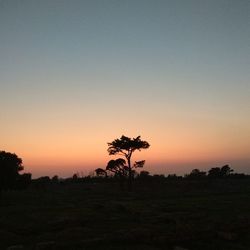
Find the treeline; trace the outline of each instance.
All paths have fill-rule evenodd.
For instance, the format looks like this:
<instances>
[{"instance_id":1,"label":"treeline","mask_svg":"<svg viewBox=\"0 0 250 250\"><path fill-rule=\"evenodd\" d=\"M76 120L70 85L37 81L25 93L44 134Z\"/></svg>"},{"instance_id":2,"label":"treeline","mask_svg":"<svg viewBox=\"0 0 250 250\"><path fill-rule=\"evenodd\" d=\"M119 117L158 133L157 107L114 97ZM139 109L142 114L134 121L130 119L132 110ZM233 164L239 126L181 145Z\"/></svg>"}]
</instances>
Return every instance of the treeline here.
<instances>
[{"instance_id":1,"label":"treeline","mask_svg":"<svg viewBox=\"0 0 250 250\"><path fill-rule=\"evenodd\" d=\"M110 154L116 154L120 152L124 153L125 159L120 158L109 161L105 169L101 168L97 168L93 173L87 176L82 176L77 173L69 178L59 178L56 174L54 177L44 176L33 180L31 173L21 173L24 169L22 163L22 159L15 154L3 151L0 151L0 196L2 190L25 189L31 185L37 188L42 188L48 184L57 184L80 183L87 182L91 183L102 182L118 182L122 185L127 182L128 185L128 189L131 190L131 185L133 181L166 180L195 180L224 179L228 178L233 179L243 179L250 178L250 176L243 173L235 173L234 170L227 165L220 167L213 167L206 172L198 169L193 169L190 173L183 176L179 176L175 174L163 175L155 174L151 174L147 171L143 170L138 173L138 169L144 168L145 160L137 161L132 164L130 159L132 154L135 150L147 149L150 145L145 141L143 141L138 137L132 139L128 137L123 136L119 139L117 139L110 143L108 150Z\"/></svg>"},{"instance_id":2,"label":"treeline","mask_svg":"<svg viewBox=\"0 0 250 250\"><path fill-rule=\"evenodd\" d=\"M113 172L107 171L104 172L97 169L94 172L86 176L76 173L71 177L65 178L61 178L56 175L52 177L47 176L43 176L38 178L32 179L30 173L19 174L16 179L11 181L9 184L2 187L3 190L21 190L30 187L38 190L43 189L49 186L55 186L72 184L89 183L95 184L98 183L117 183L123 186L127 181L127 176L122 176L117 174ZM225 165L221 167L215 167L210 169L206 172L198 169L194 169L189 173L183 176L174 174L162 175L164 174L151 174L149 171L143 170L139 172L133 171L132 174L132 178L133 182L145 182L158 181L162 182L175 181L195 180L199 181L206 180L234 179L250 179L250 175L242 173L235 173L233 169L228 166L230 165Z\"/></svg>"},{"instance_id":3,"label":"treeline","mask_svg":"<svg viewBox=\"0 0 250 250\"><path fill-rule=\"evenodd\" d=\"M167 180L165 181L171 180L207 180L212 179L210 180L219 179L245 179L249 178L250 180L250 175L242 173L235 173L233 169L228 166L230 165L225 165L221 167L215 167L210 169L206 172L198 169L193 169L190 173L183 176L174 174L162 175L164 174L152 174L148 171L143 170L139 172L133 171L132 177L135 182L137 181L162 180ZM56 175L51 178L49 176L45 176L32 180L32 184L37 187L41 186L44 184L62 184L60 185L75 183L88 183L111 182L125 182L127 177L126 175L121 177L121 175L110 171L102 171L98 168L91 174L86 176L76 173L71 177L67 178L60 178Z\"/></svg>"},{"instance_id":4,"label":"treeline","mask_svg":"<svg viewBox=\"0 0 250 250\"><path fill-rule=\"evenodd\" d=\"M182 179L197 179L201 180L206 178L207 179L212 179L233 178L250 178L250 175L249 175L242 173L235 173L233 169L228 165L225 165L221 167L214 167L210 169L206 172L207 171L202 171L198 169L194 169L188 174L183 175L185 176L179 176L175 174L170 174L166 175L160 174L155 174L151 175L150 172L143 170L139 172L139 173L135 171L134 170L132 174L134 179L160 179L158 178L165 179L169 179L173 180ZM107 170L102 169L98 167L95 171L95 177L100 178L105 178L110 179L114 178L118 179L122 177L125 178L127 177L127 174L123 172L122 173L118 171L116 172L107 168Z\"/></svg>"}]
</instances>

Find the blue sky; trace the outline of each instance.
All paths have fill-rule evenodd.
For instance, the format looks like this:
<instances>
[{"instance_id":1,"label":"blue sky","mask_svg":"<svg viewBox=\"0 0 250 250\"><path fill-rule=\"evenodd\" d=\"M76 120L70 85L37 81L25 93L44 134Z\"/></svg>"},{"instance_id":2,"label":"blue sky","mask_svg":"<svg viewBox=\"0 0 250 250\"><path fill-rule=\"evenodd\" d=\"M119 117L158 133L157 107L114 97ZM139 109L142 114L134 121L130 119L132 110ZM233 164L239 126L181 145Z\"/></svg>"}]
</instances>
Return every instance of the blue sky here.
<instances>
[{"instance_id":1,"label":"blue sky","mask_svg":"<svg viewBox=\"0 0 250 250\"><path fill-rule=\"evenodd\" d=\"M124 133L133 136L140 134L151 139L156 148L151 154L159 153L160 163L154 160L149 161L152 166L161 165L161 172L167 172L169 162L181 165L178 158L174 160L175 151L168 153L173 141L180 141L175 147L178 152L189 151L188 147L183 147L178 133L185 135L190 134L190 141L200 138L199 148L204 143L204 149L209 148L198 161L208 164L214 164L219 161L218 156L214 157L210 145L215 144L215 152L221 153L223 160L240 160L241 170L249 167L250 102L249 63L249 1L245 0L189 1L146 0L120 1L116 0L66 1L45 0L41 1L21 0L20 1L0 1L0 104L3 108L0 113L1 118L3 149L19 152L35 172L38 167L39 151L48 158L47 165L52 161L46 149L46 141L42 141L32 156L27 153L28 147L36 145L39 141L37 135L49 135L52 139L58 127L63 126L61 134L72 145L65 149L55 146L62 154L67 150L78 151L74 147L75 133L83 138L102 130L104 134L99 134L100 142L97 138L95 143L102 145L104 154L106 154L105 142ZM80 152L73 157L79 158L78 168L88 165L88 161L80 160ZM160 136L166 137L165 145L160 143ZM196 144L189 153L195 154ZM55 139L47 142L51 144L55 143ZM209 142L204 141L206 134ZM29 140L29 145L22 142ZM195 158L190 163L195 164ZM92 151L96 150L94 144ZM171 137L170 143L166 142Z\"/></svg>"}]
</instances>

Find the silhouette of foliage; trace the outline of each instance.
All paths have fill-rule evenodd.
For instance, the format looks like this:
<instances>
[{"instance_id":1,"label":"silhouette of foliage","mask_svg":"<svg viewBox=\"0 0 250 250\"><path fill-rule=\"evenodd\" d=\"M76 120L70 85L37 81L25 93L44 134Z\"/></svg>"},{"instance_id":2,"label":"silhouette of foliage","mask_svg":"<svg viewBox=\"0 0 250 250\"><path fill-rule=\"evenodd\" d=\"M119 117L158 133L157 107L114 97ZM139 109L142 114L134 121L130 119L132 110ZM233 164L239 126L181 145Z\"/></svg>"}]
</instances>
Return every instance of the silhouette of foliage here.
<instances>
[{"instance_id":1,"label":"silhouette of foliage","mask_svg":"<svg viewBox=\"0 0 250 250\"><path fill-rule=\"evenodd\" d=\"M134 166L134 168L143 168L144 164L145 164L145 160L141 160L143 161L135 161Z\"/></svg>"},{"instance_id":2,"label":"silhouette of foliage","mask_svg":"<svg viewBox=\"0 0 250 250\"><path fill-rule=\"evenodd\" d=\"M222 177L230 175L233 171L234 170L230 168L229 165L225 165L222 167L221 168L220 172L221 170L221 175Z\"/></svg>"},{"instance_id":3,"label":"silhouette of foliage","mask_svg":"<svg viewBox=\"0 0 250 250\"><path fill-rule=\"evenodd\" d=\"M206 172L202 171L201 171L198 169L193 169L189 175L186 175L187 178L196 179L198 179L206 177Z\"/></svg>"},{"instance_id":4,"label":"silhouette of foliage","mask_svg":"<svg viewBox=\"0 0 250 250\"><path fill-rule=\"evenodd\" d=\"M59 178L58 175L56 175L51 178L52 183L57 184L59 182Z\"/></svg>"},{"instance_id":5,"label":"silhouette of foliage","mask_svg":"<svg viewBox=\"0 0 250 250\"><path fill-rule=\"evenodd\" d=\"M108 144L108 151L110 155L121 155L125 157L127 161L128 177L129 190L130 189L131 189L132 180L133 176L132 168L136 168L141 167L145 164L145 161L139 161L134 163L136 164L132 165L131 164L131 159L132 155L136 150L141 151L142 149L146 149L150 147L149 143L146 141L141 140L141 137L139 136L135 138L130 138L126 136L122 135L120 139L116 139Z\"/></svg>"},{"instance_id":6,"label":"silhouette of foliage","mask_svg":"<svg viewBox=\"0 0 250 250\"><path fill-rule=\"evenodd\" d=\"M107 173L106 170L105 170L101 168L96 168L98 169L95 169L96 176L101 177L107 177Z\"/></svg>"},{"instance_id":7,"label":"silhouette of foliage","mask_svg":"<svg viewBox=\"0 0 250 250\"><path fill-rule=\"evenodd\" d=\"M182 176L178 176L175 174L168 174L168 176L166 178L169 180L178 180L179 178L179 180L183 178Z\"/></svg>"},{"instance_id":8,"label":"silhouette of foliage","mask_svg":"<svg viewBox=\"0 0 250 250\"><path fill-rule=\"evenodd\" d=\"M19 172L23 170L22 161L22 159L20 158L15 154L9 152L1 151L0 152L0 189L6 189L13 188L18 178L19 174Z\"/></svg>"},{"instance_id":9,"label":"silhouette of foliage","mask_svg":"<svg viewBox=\"0 0 250 250\"><path fill-rule=\"evenodd\" d=\"M219 167L214 167L216 168L211 168L208 172L208 176L213 178L220 177L220 172L221 174L220 169Z\"/></svg>"},{"instance_id":10,"label":"silhouette of foliage","mask_svg":"<svg viewBox=\"0 0 250 250\"><path fill-rule=\"evenodd\" d=\"M220 168L219 167L211 168L208 172L208 176L212 178L219 178L228 177L233 171L234 170L230 168L229 165L225 165Z\"/></svg>"},{"instance_id":11,"label":"silhouette of foliage","mask_svg":"<svg viewBox=\"0 0 250 250\"><path fill-rule=\"evenodd\" d=\"M74 174L73 174L72 178L73 180L77 180L79 177L80 176L76 173Z\"/></svg>"},{"instance_id":12,"label":"silhouette of foliage","mask_svg":"<svg viewBox=\"0 0 250 250\"><path fill-rule=\"evenodd\" d=\"M120 158L119 158L115 160L110 160L107 165L106 170L113 172L116 176L123 177L127 176L128 172L128 169L126 165L125 166L126 162L124 159Z\"/></svg>"},{"instance_id":13,"label":"silhouette of foliage","mask_svg":"<svg viewBox=\"0 0 250 250\"><path fill-rule=\"evenodd\" d=\"M150 177L150 173L147 171L144 170L140 172L139 177L142 178L146 178Z\"/></svg>"}]
</instances>

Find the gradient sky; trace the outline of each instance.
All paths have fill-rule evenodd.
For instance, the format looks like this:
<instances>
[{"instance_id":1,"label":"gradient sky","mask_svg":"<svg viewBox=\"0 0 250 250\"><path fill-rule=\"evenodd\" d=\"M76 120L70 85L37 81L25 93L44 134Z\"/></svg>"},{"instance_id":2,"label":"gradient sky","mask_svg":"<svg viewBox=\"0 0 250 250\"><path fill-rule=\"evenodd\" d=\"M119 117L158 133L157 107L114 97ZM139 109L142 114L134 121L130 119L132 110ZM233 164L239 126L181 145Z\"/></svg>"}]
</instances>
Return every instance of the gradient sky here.
<instances>
[{"instance_id":1,"label":"gradient sky","mask_svg":"<svg viewBox=\"0 0 250 250\"><path fill-rule=\"evenodd\" d=\"M18 154L24 161L25 170L32 172L34 176L49 175L69 176L78 171L87 174L97 167L105 167L108 160L113 158L107 154L107 143L123 134L132 137L140 135L152 145L147 151L135 153L134 159L146 159L145 169L155 173L173 173L184 174L197 167L202 169L229 164L238 172L250 172L250 89L249 50L250 0L69 0L19 0L13 1L1 0L0 8L0 149Z\"/></svg>"}]
</instances>

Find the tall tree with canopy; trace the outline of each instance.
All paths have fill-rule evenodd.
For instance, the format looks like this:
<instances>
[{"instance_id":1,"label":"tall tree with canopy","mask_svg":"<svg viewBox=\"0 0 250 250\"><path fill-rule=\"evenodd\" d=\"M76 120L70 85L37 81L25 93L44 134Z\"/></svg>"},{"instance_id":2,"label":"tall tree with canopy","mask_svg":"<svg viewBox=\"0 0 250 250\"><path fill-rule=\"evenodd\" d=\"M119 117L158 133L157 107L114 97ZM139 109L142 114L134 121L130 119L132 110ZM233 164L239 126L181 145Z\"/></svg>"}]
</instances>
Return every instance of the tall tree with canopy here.
<instances>
[{"instance_id":1,"label":"tall tree with canopy","mask_svg":"<svg viewBox=\"0 0 250 250\"><path fill-rule=\"evenodd\" d=\"M121 155L126 158L127 164L128 173L128 177L129 189L131 189L132 179L132 169L135 168L142 168L145 163L144 159L143 161L138 161L131 165L131 159L132 155L136 150L141 151L142 149L146 149L150 147L149 143L146 141L141 140L141 137L139 136L135 138L130 138L126 136L122 135L120 139L116 139L109 143L108 144L108 153L111 155Z\"/></svg>"},{"instance_id":2,"label":"tall tree with canopy","mask_svg":"<svg viewBox=\"0 0 250 250\"><path fill-rule=\"evenodd\" d=\"M11 188L15 185L17 180L19 176L19 172L23 170L22 161L22 159L20 158L15 154L9 152L1 151L0 152L0 199L1 197L1 192L3 189L7 189Z\"/></svg>"}]
</instances>

